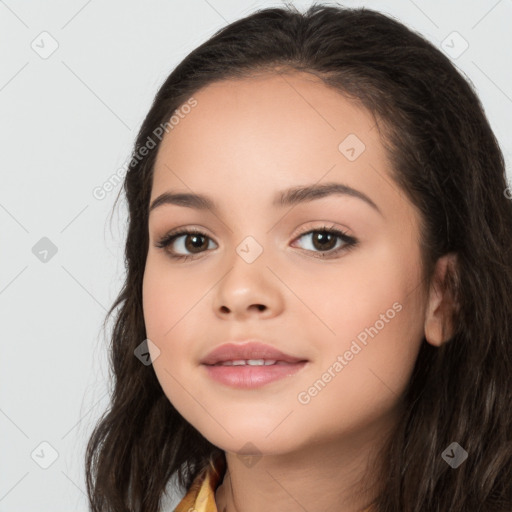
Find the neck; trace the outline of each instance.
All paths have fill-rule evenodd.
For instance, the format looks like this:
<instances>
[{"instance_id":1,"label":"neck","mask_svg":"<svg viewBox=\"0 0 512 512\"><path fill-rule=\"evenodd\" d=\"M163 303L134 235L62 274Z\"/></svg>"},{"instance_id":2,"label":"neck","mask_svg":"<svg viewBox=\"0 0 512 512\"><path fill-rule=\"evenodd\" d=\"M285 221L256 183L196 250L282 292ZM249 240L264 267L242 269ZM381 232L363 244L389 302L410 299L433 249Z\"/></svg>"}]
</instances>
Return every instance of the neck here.
<instances>
[{"instance_id":1,"label":"neck","mask_svg":"<svg viewBox=\"0 0 512 512\"><path fill-rule=\"evenodd\" d=\"M226 472L222 483L217 489L215 496L218 512L257 512L263 510L267 512L288 511L321 510L327 512L361 512L366 511L381 489L378 470L381 461L378 454L388 439L393 424L388 424L386 428L380 423L364 431L355 432L335 442L315 443L308 442L307 446L294 452L250 457L231 452L226 452Z\"/></svg>"}]
</instances>

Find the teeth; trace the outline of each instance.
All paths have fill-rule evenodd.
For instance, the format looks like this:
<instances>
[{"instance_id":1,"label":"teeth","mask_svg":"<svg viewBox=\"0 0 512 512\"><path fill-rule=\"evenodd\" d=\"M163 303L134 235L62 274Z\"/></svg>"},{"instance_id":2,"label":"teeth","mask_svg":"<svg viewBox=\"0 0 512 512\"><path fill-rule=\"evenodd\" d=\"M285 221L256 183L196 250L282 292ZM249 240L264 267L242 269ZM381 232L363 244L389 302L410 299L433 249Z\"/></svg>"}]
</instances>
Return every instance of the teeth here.
<instances>
[{"instance_id":1,"label":"teeth","mask_svg":"<svg viewBox=\"0 0 512 512\"><path fill-rule=\"evenodd\" d=\"M276 363L276 360L275 360L274 360L252 359L254 360L242 360L226 361L220 364L223 365L227 366L246 365L256 366L267 365L272 365Z\"/></svg>"}]
</instances>

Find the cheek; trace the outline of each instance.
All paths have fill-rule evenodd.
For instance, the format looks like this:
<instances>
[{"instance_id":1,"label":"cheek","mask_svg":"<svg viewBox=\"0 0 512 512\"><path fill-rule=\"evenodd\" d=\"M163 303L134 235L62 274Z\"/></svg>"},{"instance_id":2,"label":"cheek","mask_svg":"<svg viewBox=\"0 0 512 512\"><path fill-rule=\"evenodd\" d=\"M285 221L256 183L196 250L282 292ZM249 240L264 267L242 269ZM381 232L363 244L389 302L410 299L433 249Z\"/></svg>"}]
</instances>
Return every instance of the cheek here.
<instances>
[{"instance_id":1,"label":"cheek","mask_svg":"<svg viewBox=\"0 0 512 512\"><path fill-rule=\"evenodd\" d=\"M150 350L153 366L158 378L166 394L174 381L171 376L175 374L176 370L173 366L173 361L185 361L187 354L182 352L186 349L186 344L177 342L181 330L186 323L187 317L187 311L191 311L191 304L187 292L191 288L185 288L174 282L163 264L159 262L157 258L148 256L142 286L143 312L147 338L157 347L159 352Z\"/></svg>"},{"instance_id":2,"label":"cheek","mask_svg":"<svg viewBox=\"0 0 512 512\"><path fill-rule=\"evenodd\" d=\"M317 337L319 356L313 373L303 384L298 397L299 411L306 416L315 418L325 431L334 435L342 431L348 432L380 420L393 413L399 405L401 395L407 386L416 360L421 340L421 324L418 320L418 310L414 296L405 282L393 281L393 273L381 274L381 279L359 278L353 282L347 279L347 287L354 286L353 293L338 295L336 306L326 303L323 310L325 320L337 333Z\"/></svg>"},{"instance_id":3,"label":"cheek","mask_svg":"<svg viewBox=\"0 0 512 512\"><path fill-rule=\"evenodd\" d=\"M207 290L205 283L195 278L193 273L180 272L172 269L161 255L149 254L145 269L142 288L143 305L144 317L148 338L163 341L173 337L176 329L180 323L193 313L194 306L204 295Z\"/></svg>"},{"instance_id":4,"label":"cheek","mask_svg":"<svg viewBox=\"0 0 512 512\"><path fill-rule=\"evenodd\" d=\"M398 254L398 244L383 244L367 252L368 256L358 255L339 268L339 273L316 273L314 287L298 289L304 300L315 314L306 313L302 321L306 339L317 340L315 351L321 368L336 374L332 388L338 388L335 393L349 385L361 390L367 390L368 398L390 392L400 394L407 384L416 360L423 334L423 323L420 281L420 270L414 250Z\"/></svg>"},{"instance_id":5,"label":"cheek","mask_svg":"<svg viewBox=\"0 0 512 512\"><path fill-rule=\"evenodd\" d=\"M201 299L206 299L205 294L211 286L206 286L203 279L196 278L190 273L171 270L167 262L160 260L160 255L148 255L142 286L143 311L147 337L159 350L151 352L152 366L165 394L181 414L186 414L191 405L190 401L191 395L183 391L190 388L190 375L198 369L194 367L198 354L193 339L204 340L209 332L202 332L202 325L198 326L197 317Z\"/></svg>"},{"instance_id":6,"label":"cheek","mask_svg":"<svg viewBox=\"0 0 512 512\"><path fill-rule=\"evenodd\" d=\"M398 335L419 312L421 303L416 301L419 288L419 268L416 263L414 251L409 249L407 255L395 248L399 244L383 243L374 243L371 248L350 254L336 265L319 265L314 270L314 279L304 279L304 275L294 271L285 277L302 304L297 304L297 310L302 313L301 324L310 329L308 339L326 339L325 344L338 351L350 345L350 341L359 336L359 340L364 344L365 340L372 339L371 334L388 332L391 339L401 339ZM402 321L407 316L407 322Z\"/></svg>"}]
</instances>

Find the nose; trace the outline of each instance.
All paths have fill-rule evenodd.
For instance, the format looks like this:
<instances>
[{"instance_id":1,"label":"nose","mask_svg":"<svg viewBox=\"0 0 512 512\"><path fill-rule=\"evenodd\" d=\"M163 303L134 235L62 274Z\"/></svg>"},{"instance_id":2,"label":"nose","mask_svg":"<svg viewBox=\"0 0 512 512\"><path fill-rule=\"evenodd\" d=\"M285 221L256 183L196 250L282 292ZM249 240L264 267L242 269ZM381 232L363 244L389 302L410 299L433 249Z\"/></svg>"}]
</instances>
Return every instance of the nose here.
<instances>
[{"instance_id":1,"label":"nose","mask_svg":"<svg viewBox=\"0 0 512 512\"><path fill-rule=\"evenodd\" d=\"M284 306L284 298L282 292L282 284L268 267L262 257L249 264L237 255L232 261L232 266L216 286L213 305L216 315L222 319L242 320L250 318L271 318L280 314Z\"/></svg>"}]
</instances>

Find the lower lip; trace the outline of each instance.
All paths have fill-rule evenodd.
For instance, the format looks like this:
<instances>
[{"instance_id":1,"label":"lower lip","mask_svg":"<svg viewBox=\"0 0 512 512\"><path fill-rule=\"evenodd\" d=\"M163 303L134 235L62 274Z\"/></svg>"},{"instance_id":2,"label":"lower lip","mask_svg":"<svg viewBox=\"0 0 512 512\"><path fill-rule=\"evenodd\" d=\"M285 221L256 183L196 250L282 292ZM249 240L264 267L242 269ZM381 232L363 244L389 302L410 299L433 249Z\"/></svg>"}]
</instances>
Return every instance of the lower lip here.
<instances>
[{"instance_id":1,"label":"lower lip","mask_svg":"<svg viewBox=\"0 0 512 512\"><path fill-rule=\"evenodd\" d=\"M306 365L307 361L290 364L260 365L243 365L227 366L203 365L212 379L223 384L236 388L247 389L257 388L286 377L292 376L300 370Z\"/></svg>"}]
</instances>

